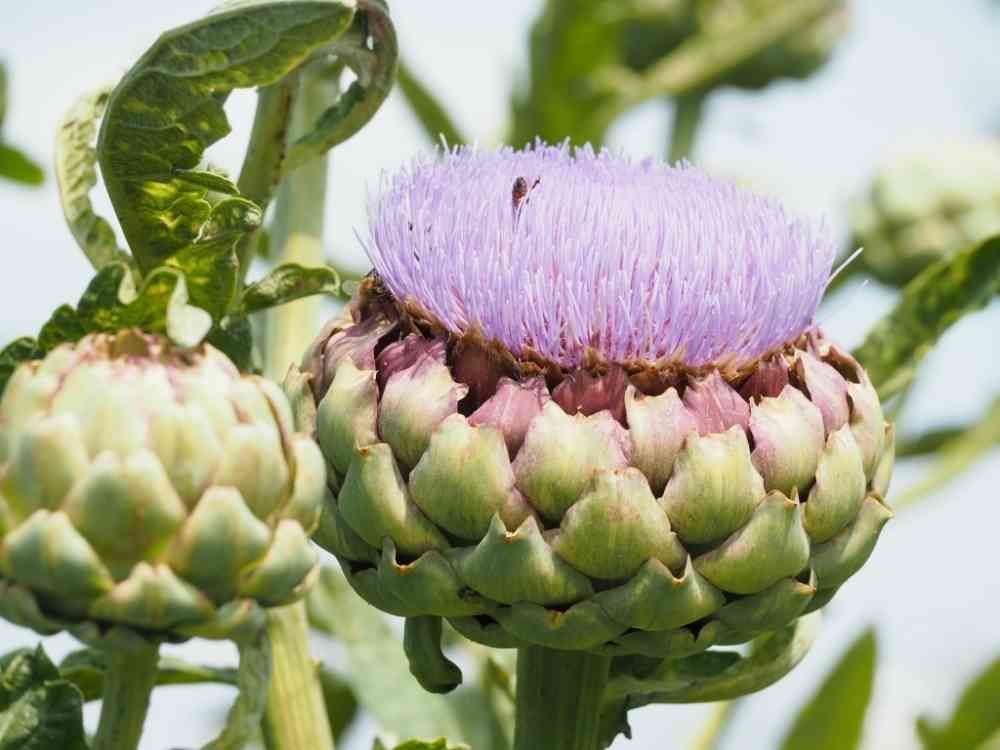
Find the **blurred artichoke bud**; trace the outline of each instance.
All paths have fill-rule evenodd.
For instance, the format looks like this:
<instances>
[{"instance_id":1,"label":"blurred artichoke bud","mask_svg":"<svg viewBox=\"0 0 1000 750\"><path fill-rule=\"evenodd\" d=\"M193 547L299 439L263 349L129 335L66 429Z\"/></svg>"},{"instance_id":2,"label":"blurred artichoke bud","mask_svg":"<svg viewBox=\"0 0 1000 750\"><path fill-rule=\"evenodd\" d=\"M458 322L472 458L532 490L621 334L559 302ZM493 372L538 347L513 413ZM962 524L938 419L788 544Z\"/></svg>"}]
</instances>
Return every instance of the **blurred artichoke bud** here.
<instances>
[{"instance_id":1,"label":"blurred artichoke bud","mask_svg":"<svg viewBox=\"0 0 1000 750\"><path fill-rule=\"evenodd\" d=\"M783 4L772 0L676 0L655 4L626 26L624 37L624 55L626 64L635 70L644 70L669 55L682 43L703 36L707 38L732 38L735 44L750 26L781 10ZM831 0L825 9L813 20L731 68L723 69L709 87L730 86L752 89L762 88L781 78L805 78L813 74L828 61L836 44L842 39L848 27L847 0Z\"/></svg>"},{"instance_id":2,"label":"blurred artichoke bud","mask_svg":"<svg viewBox=\"0 0 1000 750\"><path fill-rule=\"evenodd\" d=\"M173 641L195 636L224 638L260 620L261 608L286 604L302 596L318 573L317 555L308 538L319 520L325 477L323 459L312 440L290 432L291 417L286 397L276 386L259 377L243 376L223 354L206 344L193 351L176 348L163 338L129 330L116 334L90 334L76 344L57 347L41 361L24 364L13 375L0 402L0 615L45 634L67 629L87 642L100 642L108 631L135 632Z\"/></svg>"},{"instance_id":3,"label":"blurred artichoke bud","mask_svg":"<svg viewBox=\"0 0 1000 750\"><path fill-rule=\"evenodd\" d=\"M889 164L876 174L866 194L853 202L850 219L853 246L865 248L857 261L861 270L867 271L884 283L902 286L932 262L948 257L1000 231L1000 141L983 141L952 144L904 156Z\"/></svg>"},{"instance_id":4,"label":"blurred artichoke bud","mask_svg":"<svg viewBox=\"0 0 1000 750\"><path fill-rule=\"evenodd\" d=\"M350 583L369 603L406 617L441 616L472 640L496 647L541 646L616 654L683 656L719 643L740 643L823 605L865 563L890 512L883 502L892 462L892 433L865 370L810 325L835 255L832 241L821 229L788 216L775 203L689 169L617 160L609 154L538 146L524 152L460 150L402 172L375 202L368 250L377 269L344 315L327 326L306 357L303 376L290 378L290 388L311 418L329 469L330 489L316 540L338 557Z\"/></svg>"}]
</instances>

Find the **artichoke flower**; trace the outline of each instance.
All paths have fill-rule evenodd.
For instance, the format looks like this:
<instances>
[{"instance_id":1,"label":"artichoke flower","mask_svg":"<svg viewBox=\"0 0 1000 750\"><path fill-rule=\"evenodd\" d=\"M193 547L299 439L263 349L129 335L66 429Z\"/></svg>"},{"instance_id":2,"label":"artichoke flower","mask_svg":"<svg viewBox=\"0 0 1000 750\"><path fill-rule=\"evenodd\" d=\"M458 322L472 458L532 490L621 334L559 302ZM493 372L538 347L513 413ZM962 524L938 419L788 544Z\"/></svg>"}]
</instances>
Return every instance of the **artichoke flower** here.
<instances>
[{"instance_id":1,"label":"artichoke flower","mask_svg":"<svg viewBox=\"0 0 1000 750\"><path fill-rule=\"evenodd\" d=\"M327 325L287 384L300 417L312 421L328 468L328 494L315 540L337 556L352 587L371 604L395 615L444 617L467 638L495 647L537 646L610 655L686 656L716 644L742 643L821 606L866 562L891 512L884 503L893 458L893 434L866 373L851 356L826 339L812 322L836 251L824 228L790 217L775 203L693 169L538 143L527 151L459 149L417 163L386 181L370 205L371 229L365 246L375 268L344 313Z\"/></svg>"},{"instance_id":2,"label":"artichoke flower","mask_svg":"<svg viewBox=\"0 0 1000 750\"><path fill-rule=\"evenodd\" d=\"M948 257L1000 231L1000 143L992 140L951 144L926 151L909 153L888 164L875 175L867 192L853 202L850 220L854 246L865 248L857 260L858 268L893 286L904 285L932 262Z\"/></svg>"},{"instance_id":3,"label":"artichoke flower","mask_svg":"<svg viewBox=\"0 0 1000 750\"><path fill-rule=\"evenodd\" d=\"M259 377L242 376L226 356L206 344L192 350L177 348L163 337L128 330L115 334L93 334L53 349L44 360L20 365L0 400L0 615L45 634L67 629L86 642L99 644L116 635L178 641L193 636L225 638L260 624L263 607L286 604L301 596L318 573L317 556L308 539L319 519L326 472L320 452L308 437L292 433L288 401L278 387Z\"/></svg>"}]
</instances>

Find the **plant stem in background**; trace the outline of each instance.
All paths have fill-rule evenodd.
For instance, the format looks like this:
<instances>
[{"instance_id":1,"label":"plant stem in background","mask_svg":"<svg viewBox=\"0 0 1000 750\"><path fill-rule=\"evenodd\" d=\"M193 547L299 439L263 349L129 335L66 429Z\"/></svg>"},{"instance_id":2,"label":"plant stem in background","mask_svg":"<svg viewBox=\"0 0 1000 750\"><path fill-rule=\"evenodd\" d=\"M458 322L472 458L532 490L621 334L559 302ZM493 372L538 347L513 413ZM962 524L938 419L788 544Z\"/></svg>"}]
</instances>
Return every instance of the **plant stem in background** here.
<instances>
[{"instance_id":1,"label":"plant stem in background","mask_svg":"<svg viewBox=\"0 0 1000 750\"><path fill-rule=\"evenodd\" d=\"M705 96L701 93L694 93L678 97L675 102L668 155L668 161L672 163L684 159L690 158L695 144L696 136L701 120L705 101Z\"/></svg>"},{"instance_id":2,"label":"plant stem in background","mask_svg":"<svg viewBox=\"0 0 1000 750\"><path fill-rule=\"evenodd\" d=\"M721 746L724 735L731 722L731 718L738 703L734 701L723 701L714 704L708 720L692 746L692 750L718 750Z\"/></svg>"},{"instance_id":3,"label":"plant stem in background","mask_svg":"<svg viewBox=\"0 0 1000 750\"><path fill-rule=\"evenodd\" d=\"M92 750L134 750L138 747L152 692L157 678L158 646L142 644L130 649L110 649L106 651L107 667L102 698L100 721Z\"/></svg>"},{"instance_id":4,"label":"plant stem in background","mask_svg":"<svg viewBox=\"0 0 1000 750\"><path fill-rule=\"evenodd\" d=\"M276 198L271 241L276 257L276 264L295 263L310 267L324 265L323 240L328 169L328 156L322 156L308 162L290 174L281 184ZM269 312L265 329L265 373L273 379L281 381L290 363L298 361L314 335L317 328L320 302L318 296L295 301ZM302 74L289 133L290 142L313 123L328 103L337 97L336 79L314 65Z\"/></svg>"},{"instance_id":5,"label":"plant stem in background","mask_svg":"<svg viewBox=\"0 0 1000 750\"><path fill-rule=\"evenodd\" d=\"M304 604L298 604L271 610L268 614L268 628L273 652L271 684L265 720L272 750L325 750L334 746L317 671L309 652L309 633ZM324 156L305 164L288 176L279 189L273 223L273 247L278 251L277 264L293 262L308 266L321 266L328 159ZM308 297L268 313L265 335L265 374L280 381L290 363L298 360L314 333L318 322L319 301ZM301 73L289 136L291 140L317 117L324 105L336 96L336 79L321 68L314 66Z\"/></svg>"},{"instance_id":6,"label":"plant stem in background","mask_svg":"<svg viewBox=\"0 0 1000 750\"><path fill-rule=\"evenodd\" d=\"M287 132L295 94L299 84L298 75L289 75L277 83L259 90L258 98L252 133L238 183L241 194L258 204L265 212L281 177L283 164L287 149ZM237 250L240 265L241 279L245 279L256 252L261 233L257 231L249 234L241 240Z\"/></svg>"},{"instance_id":7,"label":"plant stem in background","mask_svg":"<svg viewBox=\"0 0 1000 750\"><path fill-rule=\"evenodd\" d=\"M300 602L293 605L268 610L268 630L272 651L272 670L264 728L269 750L334 750L334 740L330 728L318 675L318 669L309 652L308 625L304 603Z\"/></svg>"},{"instance_id":8,"label":"plant stem in background","mask_svg":"<svg viewBox=\"0 0 1000 750\"><path fill-rule=\"evenodd\" d=\"M535 646L519 648L517 665L516 718L514 750L602 750L599 735L601 709L612 657L577 651L561 651Z\"/></svg>"}]
</instances>

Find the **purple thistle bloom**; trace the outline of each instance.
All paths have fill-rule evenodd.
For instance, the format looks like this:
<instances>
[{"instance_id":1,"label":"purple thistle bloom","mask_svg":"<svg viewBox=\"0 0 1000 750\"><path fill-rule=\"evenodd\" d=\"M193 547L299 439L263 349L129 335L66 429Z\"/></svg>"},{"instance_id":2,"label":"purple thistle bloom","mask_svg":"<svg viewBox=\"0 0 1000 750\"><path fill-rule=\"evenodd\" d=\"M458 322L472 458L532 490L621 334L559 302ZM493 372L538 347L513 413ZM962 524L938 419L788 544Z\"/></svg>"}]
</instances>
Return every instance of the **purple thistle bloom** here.
<instances>
[{"instance_id":1,"label":"purple thistle bloom","mask_svg":"<svg viewBox=\"0 0 1000 750\"><path fill-rule=\"evenodd\" d=\"M413 302L455 334L477 328L487 340L495 339L517 355L531 350L565 367L579 367L590 347L612 362L675 360L689 366L746 364L800 336L811 324L829 277L836 246L825 227L789 216L777 201L751 193L686 165L672 167L652 159L634 162L608 152L538 144L527 150L460 148L420 160L383 182L380 193L370 201L370 235L365 248L384 283L398 300Z\"/></svg>"}]
</instances>

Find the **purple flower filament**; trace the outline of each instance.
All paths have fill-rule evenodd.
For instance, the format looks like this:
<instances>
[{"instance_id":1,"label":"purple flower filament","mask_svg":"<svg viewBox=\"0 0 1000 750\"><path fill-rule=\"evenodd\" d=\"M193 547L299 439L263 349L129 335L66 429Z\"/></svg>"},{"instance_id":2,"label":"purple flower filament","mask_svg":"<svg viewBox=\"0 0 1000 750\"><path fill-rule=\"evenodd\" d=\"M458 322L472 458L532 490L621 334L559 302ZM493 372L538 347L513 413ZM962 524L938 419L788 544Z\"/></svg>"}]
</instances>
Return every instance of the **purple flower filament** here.
<instances>
[{"instance_id":1,"label":"purple flower filament","mask_svg":"<svg viewBox=\"0 0 1000 750\"><path fill-rule=\"evenodd\" d=\"M608 152L538 144L527 150L460 148L418 160L384 182L369 204L370 234L364 245L377 272L396 299L413 302L456 334L478 328L487 340L496 339L516 355L531 350L570 369L580 365L590 347L612 362L675 361L692 367L723 363L739 367L799 337L811 325L830 274L836 246L824 226L790 216L777 201L752 193L686 165L672 167L655 160L631 161Z\"/></svg>"}]
</instances>

